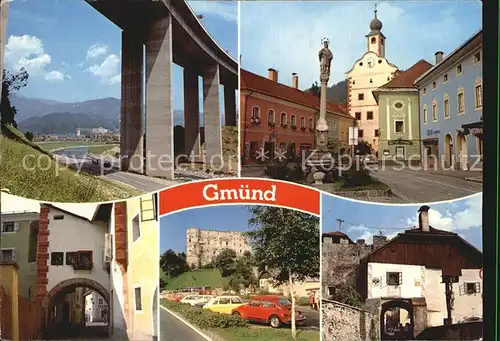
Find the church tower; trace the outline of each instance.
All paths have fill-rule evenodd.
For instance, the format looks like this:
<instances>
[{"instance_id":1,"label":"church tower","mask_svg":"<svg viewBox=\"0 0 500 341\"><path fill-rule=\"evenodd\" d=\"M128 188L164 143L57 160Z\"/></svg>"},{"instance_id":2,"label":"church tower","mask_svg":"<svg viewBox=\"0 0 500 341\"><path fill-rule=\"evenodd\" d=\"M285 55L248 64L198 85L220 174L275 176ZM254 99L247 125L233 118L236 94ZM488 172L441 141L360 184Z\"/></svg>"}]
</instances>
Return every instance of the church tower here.
<instances>
[{"instance_id":1,"label":"church tower","mask_svg":"<svg viewBox=\"0 0 500 341\"><path fill-rule=\"evenodd\" d=\"M377 14L377 9L375 4L374 17L371 21L369 26L371 31L366 37L367 39L367 47L368 51L374 52L380 57L385 58L385 37L381 31L382 27L382 22L378 19Z\"/></svg>"},{"instance_id":2,"label":"church tower","mask_svg":"<svg viewBox=\"0 0 500 341\"><path fill-rule=\"evenodd\" d=\"M375 5L374 17L369 24L370 33L365 36L367 44L367 48L361 57L354 62L352 68L346 73L347 89L347 109L350 115L356 119L358 128L358 137L360 141L368 143L375 154L377 154L379 147L380 126L379 125L379 106L372 92L389 81L394 77L398 70L397 66L389 62L386 58L386 38L381 31L383 25L377 14L377 8Z\"/></svg>"}]
</instances>

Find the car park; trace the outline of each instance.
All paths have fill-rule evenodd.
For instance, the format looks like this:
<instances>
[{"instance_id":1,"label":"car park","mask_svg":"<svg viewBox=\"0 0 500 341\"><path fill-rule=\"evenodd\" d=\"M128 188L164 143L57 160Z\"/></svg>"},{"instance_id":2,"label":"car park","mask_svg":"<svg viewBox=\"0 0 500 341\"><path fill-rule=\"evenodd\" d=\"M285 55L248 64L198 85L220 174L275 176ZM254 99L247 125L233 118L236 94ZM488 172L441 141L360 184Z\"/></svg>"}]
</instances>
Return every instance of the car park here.
<instances>
[{"instance_id":1,"label":"car park","mask_svg":"<svg viewBox=\"0 0 500 341\"><path fill-rule=\"evenodd\" d=\"M241 298L237 296L218 296L213 298L210 302L203 306L203 308L214 312L225 314L231 314L234 309L240 306L245 304Z\"/></svg>"},{"instance_id":2,"label":"car park","mask_svg":"<svg viewBox=\"0 0 500 341\"><path fill-rule=\"evenodd\" d=\"M233 309L232 315L239 316L245 320L269 324L272 328L278 328L285 324L291 324L291 302L286 297L270 295L265 296L258 296L252 297L248 303ZM300 311L296 311L295 318L297 324L302 324L306 318Z\"/></svg>"}]
</instances>

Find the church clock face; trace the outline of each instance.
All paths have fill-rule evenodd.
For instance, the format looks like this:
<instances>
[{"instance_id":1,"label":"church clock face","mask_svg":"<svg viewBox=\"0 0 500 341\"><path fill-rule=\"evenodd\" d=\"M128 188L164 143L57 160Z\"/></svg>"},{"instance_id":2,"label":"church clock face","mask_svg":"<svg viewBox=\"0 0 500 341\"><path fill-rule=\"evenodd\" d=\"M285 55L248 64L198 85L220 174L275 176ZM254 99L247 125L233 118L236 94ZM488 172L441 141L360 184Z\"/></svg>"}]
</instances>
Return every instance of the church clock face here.
<instances>
[{"instance_id":1,"label":"church clock face","mask_svg":"<svg viewBox=\"0 0 500 341\"><path fill-rule=\"evenodd\" d=\"M372 57L371 57L367 59L367 65L369 68L373 68L375 65L375 59Z\"/></svg>"}]
</instances>

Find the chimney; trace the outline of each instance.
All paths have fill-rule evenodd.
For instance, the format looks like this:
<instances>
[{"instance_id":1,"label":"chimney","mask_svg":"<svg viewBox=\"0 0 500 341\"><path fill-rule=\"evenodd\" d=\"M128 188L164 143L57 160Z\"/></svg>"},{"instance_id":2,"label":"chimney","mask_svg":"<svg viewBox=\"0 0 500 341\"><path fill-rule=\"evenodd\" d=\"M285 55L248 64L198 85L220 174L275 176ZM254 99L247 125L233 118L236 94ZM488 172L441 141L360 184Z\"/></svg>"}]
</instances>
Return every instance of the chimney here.
<instances>
[{"instance_id":1,"label":"chimney","mask_svg":"<svg viewBox=\"0 0 500 341\"><path fill-rule=\"evenodd\" d=\"M278 71L272 68L269 68L268 71L268 79L269 79L275 82L278 82Z\"/></svg>"},{"instance_id":2,"label":"chimney","mask_svg":"<svg viewBox=\"0 0 500 341\"><path fill-rule=\"evenodd\" d=\"M364 246L365 244L365 239L359 239L356 241L357 245Z\"/></svg>"},{"instance_id":3,"label":"chimney","mask_svg":"<svg viewBox=\"0 0 500 341\"><path fill-rule=\"evenodd\" d=\"M429 222L428 212L430 208L429 206L423 206L418 210L419 214L419 227L422 231L423 232L428 232L430 231Z\"/></svg>"},{"instance_id":4,"label":"chimney","mask_svg":"<svg viewBox=\"0 0 500 341\"><path fill-rule=\"evenodd\" d=\"M297 73L292 73L292 87L296 89L298 89L298 77Z\"/></svg>"},{"instance_id":5,"label":"chimney","mask_svg":"<svg viewBox=\"0 0 500 341\"><path fill-rule=\"evenodd\" d=\"M387 237L382 235L374 235L373 238L373 250L376 250L383 246L387 241Z\"/></svg>"},{"instance_id":6,"label":"chimney","mask_svg":"<svg viewBox=\"0 0 500 341\"><path fill-rule=\"evenodd\" d=\"M440 63L443 59L443 52L441 51L439 51L435 53L435 63L436 65Z\"/></svg>"}]
</instances>

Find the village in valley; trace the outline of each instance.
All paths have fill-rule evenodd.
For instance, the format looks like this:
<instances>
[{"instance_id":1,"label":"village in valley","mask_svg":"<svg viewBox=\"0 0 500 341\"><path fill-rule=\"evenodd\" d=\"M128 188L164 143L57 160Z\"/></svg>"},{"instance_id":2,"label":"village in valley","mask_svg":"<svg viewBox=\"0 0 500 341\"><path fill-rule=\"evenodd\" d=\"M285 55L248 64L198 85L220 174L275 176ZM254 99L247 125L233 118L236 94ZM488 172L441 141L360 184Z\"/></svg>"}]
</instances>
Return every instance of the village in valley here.
<instances>
[{"instance_id":1,"label":"village in valley","mask_svg":"<svg viewBox=\"0 0 500 341\"><path fill-rule=\"evenodd\" d=\"M483 321L483 281L482 276L483 262L481 228L481 194L452 203L438 203L427 206L383 206L344 201L337 198L324 196L323 206L322 239L322 311L323 341L342 339L348 341L371 340L482 340ZM373 217L378 211L379 217Z\"/></svg>"},{"instance_id":2,"label":"village in valley","mask_svg":"<svg viewBox=\"0 0 500 341\"><path fill-rule=\"evenodd\" d=\"M161 294L160 334L162 340L205 340L184 325L176 323L177 318L190 323L202 333L212 340L289 340L298 335L300 340L319 340L321 286L319 276L320 245L319 240L319 218L308 214L276 207L252 206L229 206L192 209L162 217L161 230L160 284ZM216 219L222 215L226 216L225 220Z\"/></svg>"},{"instance_id":3,"label":"village in valley","mask_svg":"<svg viewBox=\"0 0 500 341\"><path fill-rule=\"evenodd\" d=\"M350 52L338 48L346 48L346 41L332 40L318 36L303 37L293 42L284 38L274 42L277 55L261 54L262 60L246 60L245 53L253 57L265 43L252 38L253 30L249 20L276 13L274 5L242 3L242 29L241 104L240 139L242 176L266 177L308 184L328 192L361 200L391 203L412 203L460 198L482 190L483 127L482 120L483 89L482 82L482 51L481 2L470 3L460 8L474 18L464 36L443 37L449 49L444 53L441 40L430 40L414 51L426 51L425 55L410 52L405 54L405 66L393 63L393 56L400 56L398 49L411 48L411 37L406 40L407 47L397 46L392 41L402 42L393 25L390 34L384 32L383 17L395 10L403 11L407 8L400 4L395 8L385 2L379 5L368 2L354 4L321 3L316 9L305 3L286 3L287 13L302 13L311 10L311 14L294 17L287 20L306 22L311 15L333 10L337 6L339 11L354 6L365 15L369 7L373 10L371 20L366 21L365 34L359 35L356 24L349 28L349 46L358 52L358 47L367 46L358 58L350 62L350 69L340 70ZM418 3L408 7L410 18L420 21L419 13L443 11L452 3ZM311 51L307 56L308 63L293 62L297 44L303 44L303 52L315 45L318 50L326 46L328 58L323 61L322 52ZM309 75L312 67L317 69L313 86L299 82L301 70ZM284 32L289 26L279 27L280 17L272 27L283 35L274 34L269 37L291 37ZM345 73L344 79L332 85L333 74ZM330 27L325 27L322 34L328 38ZM263 73L266 62L275 65ZM290 74L279 73L280 68L291 70ZM321 147L323 134L327 146ZM320 69L325 61L328 70ZM316 159L321 157L324 161L319 165ZM449 45L452 38L456 45ZM434 56L430 59L430 47ZM404 25L404 19L397 25Z\"/></svg>"},{"instance_id":4,"label":"village in valley","mask_svg":"<svg viewBox=\"0 0 500 341\"><path fill-rule=\"evenodd\" d=\"M62 339L67 340L79 339L154 340L158 338L158 326L156 317L158 312L158 265L155 260L158 254L158 219L156 194L151 194L120 202L96 204L56 204L42 203L2 193L1 211L0 288L1 338L8 340Z\"/></svg>"}]
</instances>

